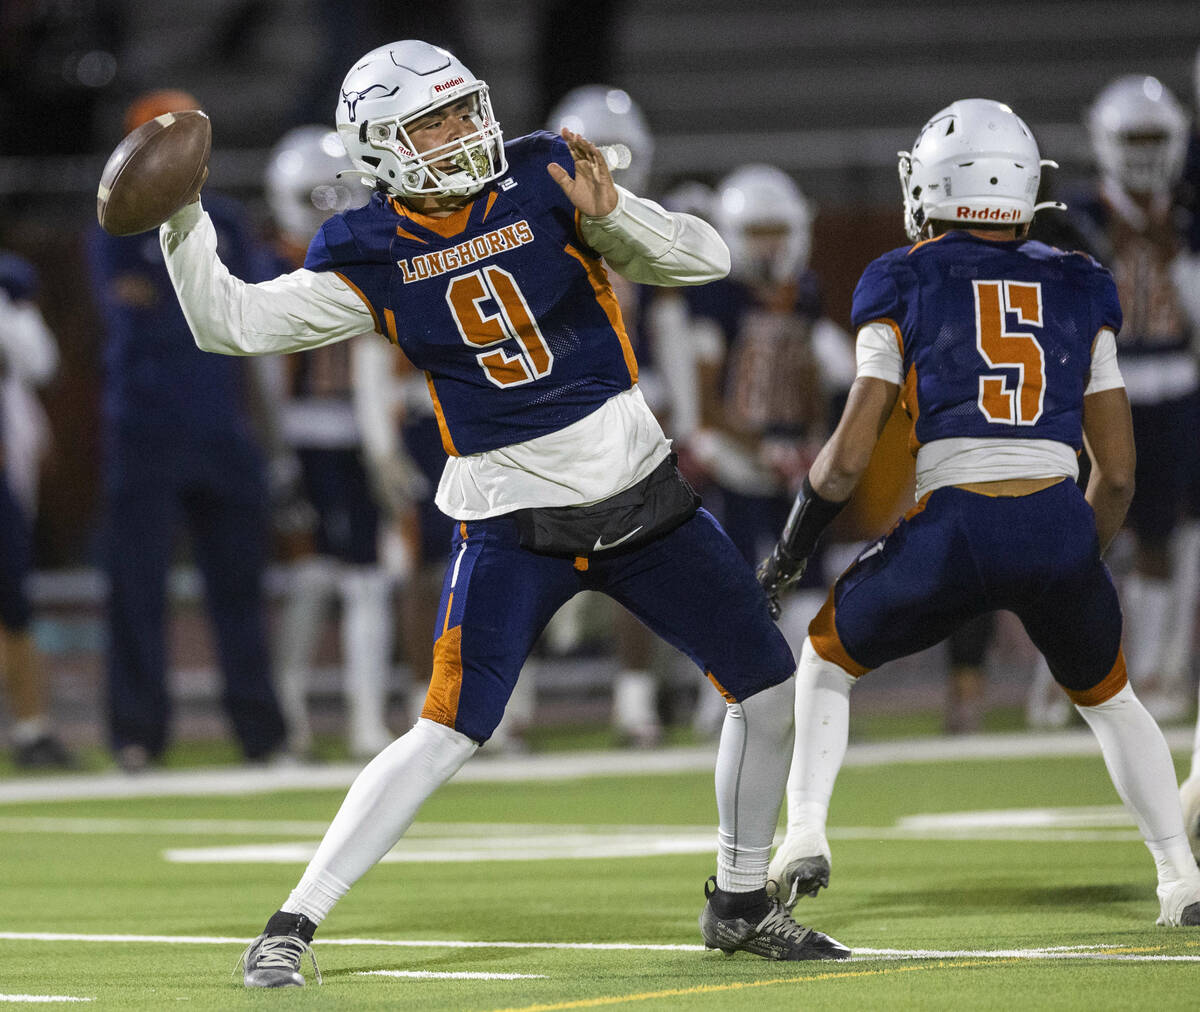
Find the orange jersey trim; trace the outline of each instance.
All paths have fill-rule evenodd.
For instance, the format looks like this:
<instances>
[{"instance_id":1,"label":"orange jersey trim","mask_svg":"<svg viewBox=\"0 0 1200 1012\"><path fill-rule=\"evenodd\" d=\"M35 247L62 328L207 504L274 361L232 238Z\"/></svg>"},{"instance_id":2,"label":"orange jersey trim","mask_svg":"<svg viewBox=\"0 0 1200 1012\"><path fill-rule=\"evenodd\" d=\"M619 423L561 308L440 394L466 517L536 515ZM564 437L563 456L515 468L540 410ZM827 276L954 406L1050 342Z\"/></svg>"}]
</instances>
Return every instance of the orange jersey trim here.
<instances>
[{"instance_id":1,"label":"orange jersey trim","mask_svg":"<svg viewBox=\"0 0 1200 1012\"><path fill-rule=\"evenodd\" d=\"M452 238L462 233L468 225L470 214L475 202L471 201L450 215L443 217L435 217L412 210L393 198L392 205L398 214L447 239Z\"/></svg>"},{"instance_id":2,"label":"orange jersey trim","mask_svg":"<svg viewBox=\"0 0 1200 1012\"><path fill-rule=\"evenodd\" d=\"M370 302L362 292L348 277L341 273L336 271L332 272L343 281L360 299L364 304L370 313L374 324L374 331L382 335L384 333L377 315Z\"/></svg>"},{"instance_id":3,"label":"orange jersey trim","mask_svg":"<svg viewBox=\"0 0 1200 1012\"><path fill-rule=\"evenodd\" d=\"M809 625L808 636L816 653L823 659L837 666L857 679L871 670L860 664L851 657L841 642L836 629L835 620L835 609L832 588L823 605Z\"/></svg>"},{"instance_id":4,"label":"orange jersey trim","mask_svg":"<svg viewBox=\"0 0 1200 1012\"><path fill-rule=\"evenodd\" d=\"M461 456L455 447L445 417L444 412L435 388L431 373L425 372L427 384L431 398L443 448L448 455L455 456Z\"/></svg>"},{"instance_id":5,"label":"orange jersey trim","mask_svg":"<svg viewBox=\"0 0 1200 1012\"><path fill-rule=\"evenodd\" d=\"M428 244L426 240L420 238L398 226L396 229L397 236L423 244Z\"/></svg>"},{"instance_id":6,"label":"orange jersey trim","mask_svg":"<svg viewBox=\"0 0 1200 1012\"><path fill-rule=\"evenodd\" d=\"M949 232L944 232L941 235L921 240L917 242L911 247L906 255L910 255L918 249L924 246L941 240L951 233Z\"/></svg>"},{"instance_id":7,"label":"orange jersey trim","mask_svg":"<svg viewBox=\"0 0 1200 1012\"><path fill-rule=\"evenodd\" d=\"M620 343L624 359L632 384L638 381L638 363L624 324L618 302L614 294L605 269L599 260L586 257L572 246L567 245L565 251L580 262L586 272L596 297L618 338Z\"/></svg>"},{"instance_id":8,"label":"orange jersey trim","mask_svg":"<svg viewBox=\"0 0 1200 1012\"><path fill-rule=\"evenodd\" d=\"M485 209L481 219L481 222L486 220L492 209L498 197L498 191L493 190L488 197Z\"/></svg>"},{"instance_id":9,"label":"orange jersey trim","mask_svg":"<svg viewBox=\"0 0 1200 1012\"><path fill-rule=\"evenodd\" d=\"M385 323L388 339L394 344L398 344L398 337L394 314L392 310L389 308L384 310Z\"/></svg>"},{"instance_id":10,"label":"orange jersey trim","mask_svg":"<svg viewBox=\"0 0 1200 1012\"><path fill-rule=\"evenodd\" d=\"M915 365L911 365L906 373L902 397L902 405L911 422L908 444L912 456L916 456L922 444L916 436L915 429L919 416L920 411L917 393L917 378Z\"/></svg>"},{"instance_id":11,"label":"orange jersey trim","mask_svg":"<svg viewBox=\"0 0 1200 1012\"><path fill-rule=\"evenodd\" d=\"M455 726L463 676L461 649L462 628L460 624L444 632L434 645L433 672L428 692L421 713L422 717L451 728Z\"/></svg>"},{"instance_id":12,"label":"orange jersey trim","mask_svg":"<svg viewBox=\"0 0 1200 1012\"><path fill-rule=\"evenodd\" d=\"M1092 688L1084 690L1065 690L1074 704L1081 706L1095 706L1110 699L1123 689L1128 682L1128 678L1123 649L1119 648L1116 660L1106 677Z\"/></svg>"}]
</instances>

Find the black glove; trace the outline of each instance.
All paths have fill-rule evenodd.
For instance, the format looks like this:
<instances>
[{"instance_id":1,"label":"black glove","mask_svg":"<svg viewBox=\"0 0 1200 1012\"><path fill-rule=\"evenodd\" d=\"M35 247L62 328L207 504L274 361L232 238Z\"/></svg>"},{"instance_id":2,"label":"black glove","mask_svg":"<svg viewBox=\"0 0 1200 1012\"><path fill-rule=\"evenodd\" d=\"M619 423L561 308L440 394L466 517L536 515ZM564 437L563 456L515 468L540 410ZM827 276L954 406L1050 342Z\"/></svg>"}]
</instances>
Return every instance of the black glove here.
<instances>
[{"instance_id":1,"label":"black glove","mask_svg":"<svg viewBox=\"0 0 1200 1012\"><path fill-rule=\"evenodd\" d=\"M801 578L805 571L808 560L807 556L796 559L788 554L778 543L770 555L757 567L756 576L765 593L772 618L778 620L781 614L781 606L779 600L781 593Z\"/></svg>"}]
</instances>

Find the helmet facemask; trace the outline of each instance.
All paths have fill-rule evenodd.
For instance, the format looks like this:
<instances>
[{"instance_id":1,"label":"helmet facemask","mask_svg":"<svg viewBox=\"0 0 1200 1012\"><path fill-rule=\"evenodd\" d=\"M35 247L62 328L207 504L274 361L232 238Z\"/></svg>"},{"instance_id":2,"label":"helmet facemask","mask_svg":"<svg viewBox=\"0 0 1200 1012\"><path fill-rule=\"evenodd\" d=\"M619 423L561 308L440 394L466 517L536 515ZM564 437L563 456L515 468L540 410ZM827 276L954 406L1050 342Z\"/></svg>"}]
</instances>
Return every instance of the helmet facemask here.
<instances>
[{"instance_id":1,"label":"helmet facemask","mask_svg":"<svg viewBox=\"0 0 1200 1012\"><path fill-rule=\"evenodd\" d=\"M405 196L471 196L507 170L500 127L492 112L487 86L481 82L471 82L458 92L409 116L401 123L397 117L372 119L359 126L359 139L371 149L381 152L384 156L373 165L374 173L389 188ZM410 129L433 114L455 107L466 102L469 117L475 129L467 134L430 150L419 152L410 135ZM396 178L385 179L380 166L385 159L397 165ZM373 157L364 154L360 159L370 165Z\"/></svg>"}]
</instances>

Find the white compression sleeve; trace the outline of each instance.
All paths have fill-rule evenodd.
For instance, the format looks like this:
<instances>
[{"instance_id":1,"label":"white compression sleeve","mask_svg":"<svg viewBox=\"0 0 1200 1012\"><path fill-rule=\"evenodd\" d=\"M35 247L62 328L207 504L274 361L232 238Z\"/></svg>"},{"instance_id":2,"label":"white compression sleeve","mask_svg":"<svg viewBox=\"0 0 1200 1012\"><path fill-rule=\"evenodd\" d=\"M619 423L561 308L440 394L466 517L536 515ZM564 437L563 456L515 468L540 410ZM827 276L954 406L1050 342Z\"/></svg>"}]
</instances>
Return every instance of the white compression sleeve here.
<instances>
[{"instance_id":1,"label":"white compression sleeve","mask_svg":"<svg viewBox=\"0 0 1200 1012\"><path fill-rule=\"evenodd\" d=\"M698 217L680 212L669 212L656 203L618 187L618 205L604 217L581 217L580 230L584 239L614 269L625 278L638 283L671 286L703 284L724 277L730 269L730 255L727 247L714 228Z\"/></svg>"},{"instance_id":2,"label":"white compression sleeve","mask_svg":"<svg viewBox=\"0 0 1200 1012\"><path fill-rule=\"evenodd\" d=\"M1166 741L1156 723L1137 698L1131 685L1127 685L1114 696L1097 706L1075 706L1099 741L1105 763L1118 794L1135 821L1157 864L1160 882L1196 876L1196 865L1186 839L1173 763Z\"/></svg>"},{"instance_id":3,"label":"white compression sleeve","mask_svg":"<svg viewBox=\"0 0 1200 1012\"><path fill-rule=\"evenodd\" d=\"M219 259L214 224L198 201L182 208L161 226L158 240L183 313L201 350L237 355L275 353L315 348L376 329L371 310L337 274L300 269L263 283L249 284L233 276Z\"/></svg>"},{"instance_id":4,"label":"white compression sleeve","mask_svg":"<svg viewBox=\"0 0 1200 1012\"><path fill-rule=\"evenodd\" d=\"M281 909L302 914L318 924L342 895L392 848L411 824L424 800L457 772L478 747L472 740L448 727L423 718L412 729L385 749L359 773L297 886Z\"/></svg>"},{"instance_id":5,"label":"white compression sleeve","mask_svg":"<svg viewBox=\"0 0 1200 1012\"><path fill-rule=\"evenodd\" d=\"M717 888L733 892L746 892L765 887L770 854L783 795L791 744L794 679L789 679L728 707L718 749L715 777L719 821L717 871Z\"/></svg>"},{"instance_id":6,"label":"white compression sleeve","mask_svg":"<svg viewBox=\"0 0 1200 1012\"><path fill-rule=\"evenodd\" d=\"M811 832L823 835L832 791L847 749L849 724L849 696L856 679L836 665L820 657L806 636L802 649L796 677L796 737L787 788L788 833Z\"/></svg>"}]
</instances>

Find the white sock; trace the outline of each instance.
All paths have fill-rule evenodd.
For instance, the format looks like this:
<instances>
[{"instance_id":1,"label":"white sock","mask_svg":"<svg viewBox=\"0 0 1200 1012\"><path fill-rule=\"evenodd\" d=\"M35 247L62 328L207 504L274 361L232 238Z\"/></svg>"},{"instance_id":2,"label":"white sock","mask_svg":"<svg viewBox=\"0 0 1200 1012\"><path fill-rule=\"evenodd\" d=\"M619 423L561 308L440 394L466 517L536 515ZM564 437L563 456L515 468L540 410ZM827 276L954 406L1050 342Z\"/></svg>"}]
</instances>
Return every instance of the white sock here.
<instances>
[{"instance_id":1,"label":"white sock","mask_svg":"<svg viewBox=\"0 0 1200 1012\"><path fill-rule=\"evenodd\" d=\"M829 804L835 782L847 749L849 726L849 696L856 679L837 665L820 657L806 636L797 670L795 708L796 736L787 789L788 834L812 832L824 835Z\"/></svg>"},{"instance_id":2,"label":"white sock","mask_svg":"<svg viewBox=\"0 0 1200 1012\"><path fill-rule=\"evenodd\" d=\"M277 692L288 729L289 746L296 752L305 752L312 746L312 736L307 707L307 689L318 640L325 603L333 590L335 573L329 559L314 557L299 562L292 567L277 640Z\"/></svg>"},{"instance_id":3,"label":"white sock","mask_svg":"<svg viewBox=\"0 0 1200 1012\"><path fill-rule=\"evenodd\" d=\"M14 744L18 746L30 745L48 734L48 725L45 717L40 715L16 721L11 728L10 736Z\"/></svg>"},{"instance_id":4,"label":"white sock","mask_svg":"<svg viewBox=\"0 0 1200 1012\"><path fill-rule=\"evenodd\" d=\"M613 692L612 724L617 730L630 732L659 726L657 708L657 684L655 676L650 671L626 669L618 673L614 679Z\"/></svg>"},{"instance_id":5,"label":"white sock","mask_svg":"<svg viewBox=\"0 0 1200 1012\"><path fill-rule=\"evenodd\" d=\"M414 727L373 759L357 776L300 881L281 909L302 914L318 924L342 895L393 847L411 824L424 799L453 776L479 746L452 728L421 718Z\"/></svg>"},{"instance_id":6,"label":"white sock","mask_svg":"<svg viewBox=\"0 0 1200 1012\"><path fill-rule=\"evenodd\" d=\"M1190 771L1190 776L1195 777L1200 776L1200 717L1198 717L1193 742L1193 750ZM1198 694L1198 707L1200 707L1200 694Z\"/></svg>"},{"instance_id":7,"label":"white sock","mask_svg":"<svg viewBox=\"0 0 1200 1012\"><path fill-rule=\"evenodd\" d=\"M1168 747L1158 726L1135 695L1132 686L1128 684L1106 702L1091 706L1075 706L1100 742L1103 757L1118 795L1134 819L1156 862L1160 884L1196 875L1197 869L1186 840L1174 768Z\"/></svg>"},{"instance_id":8,"label":"white sock","mask_svg":"<svg viewBox=\"0 0 1200 1012\"><path fill-rule=\"evenodd\" d=\"M391 585L389 576L382 570L364 567L355 567L343 575L341 588L345 609L342 618L342 649L345 666L344 685L348 727L347 736L351 753L358 756L373 755L388 745L393 738L386 721L387 697L392 645Z\"/></svg>"},{"instance_id":9,"label":"white sock","mask_svg":"<svg viewBox=\"0 0 1200 1012\"><path fill-rule=\"evenodd\" d=\"M718 821L717 888L733 892L747 892L765 887L771 848L782 802L792 741L793 678L761 691L742 702L729 705L718 748L715 775Z\"/></svg>"},{"instance_id":10,"label":"white sock","mask_svg":"<svg viewBox=\"0 0 1200 1012\"><path fill-rule=\"evenodd\" d=\"M1140 686L1147 680L1157 682L1160 676L1160 660L1172 610L1170 582L1134 573L1127 578L1125 592L1128 603L1125 637L1125 649L1130 679L1136 685Z\"/></svg>"},{"instance_id":11,"label":"white sock","mask_svg":"<svg viewBox=\"0 0 1200 1012\"><path fill-rule=\"evenodd\" d=\"M1163 683L1169 690L1180 691L1188 680L1198 597L1200 597L1200 522L1193 520L1179 524L1171 541L1171 561L1172 573L1170 582L1171 610L1169 625L1161 652L1161 676Z\"/></svg>"}]
</instances>

